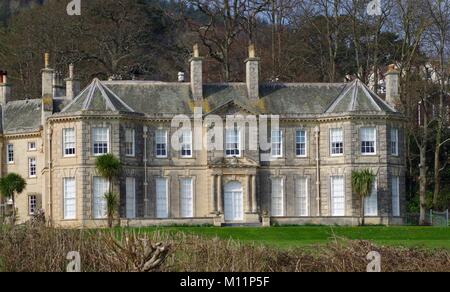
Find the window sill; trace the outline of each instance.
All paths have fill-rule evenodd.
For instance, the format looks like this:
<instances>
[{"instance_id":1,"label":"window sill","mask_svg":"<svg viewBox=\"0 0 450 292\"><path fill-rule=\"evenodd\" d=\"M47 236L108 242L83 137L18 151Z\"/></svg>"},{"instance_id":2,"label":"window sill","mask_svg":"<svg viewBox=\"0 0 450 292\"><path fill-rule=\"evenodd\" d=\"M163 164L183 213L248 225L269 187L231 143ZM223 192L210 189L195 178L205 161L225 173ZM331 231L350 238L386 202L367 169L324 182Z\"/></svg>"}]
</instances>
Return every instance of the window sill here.
<instances>
[{"instance_id":1,"label":"window sill","mask_svg":"<svg viewBox=\"0 0 450 292\"><path fill-rule=\"evenodd\" d=\"M75 155L64 155L63 158L74 158L77 156Z\"/></svg>"},{"instance_id":2,"label":"window sill","mask_svg":"<svg viewBox=\"0 0 450 292\"><path fill-rule=\"evenodd\" d=\"M368 157L378 156L377 155L377 153L361 153L361 156Z\"/></svg>"}]
</instances>

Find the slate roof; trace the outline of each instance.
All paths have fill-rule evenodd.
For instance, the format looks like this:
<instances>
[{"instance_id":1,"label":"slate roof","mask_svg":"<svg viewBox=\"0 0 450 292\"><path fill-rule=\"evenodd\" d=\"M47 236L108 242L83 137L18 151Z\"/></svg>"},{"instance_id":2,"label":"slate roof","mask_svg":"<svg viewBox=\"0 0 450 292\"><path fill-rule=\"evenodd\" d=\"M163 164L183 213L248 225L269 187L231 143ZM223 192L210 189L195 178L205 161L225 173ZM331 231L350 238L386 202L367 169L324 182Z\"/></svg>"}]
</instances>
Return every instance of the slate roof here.
<instances>
[{"instance_id":1,"label":"slate roof","mask_svg":"<svg viewBox=\"0 0 450 292\"><path fill-rule=\"evenodd\" d=\"M318 83L264 84L260 85L260 99L255 101L248 98L246 84L242 83L214 84L207 84L203 86L204 98L204 111L209 112L215 111L222 106L228 105L231 101L252 112L263 114L294 115L305 115L332 114L355 112L374 112L393 113L397 112L370 90L360 80L349 83ZM192 114L194 109L191 91L189 83L173 83L142 81L100 81L96 78L73 102L63 109L62 113L72 113L84 111L102 111L135 112L150 116L165 115Z\"/></svg>"},{"instance_id":2,"label":"slate roof","mask_svg":"<svg viewBox=\"0 0 450 292\"><path fill-rule=\"evenodd\" d=\"M112 112L131 113L135 113L135 111L119 97L107 87L102 84L99 79L95 78L91 84L85 89L67 106L62 110L62 113L72 113L80 111L105 111Z\"/></svg>"},{"instance_id":3,"label":"slate roof","mask_svg":"<svg viewBox=\"0 0 450 292\"><path fill-rule=\"evenodd\" d=\"M24 100L14 101L8 102L6 106L2 108L2 129L4 134L17 134L37 131L41 129L42 99L33 99L31 100Z\"/></svg>"}]
</instances>

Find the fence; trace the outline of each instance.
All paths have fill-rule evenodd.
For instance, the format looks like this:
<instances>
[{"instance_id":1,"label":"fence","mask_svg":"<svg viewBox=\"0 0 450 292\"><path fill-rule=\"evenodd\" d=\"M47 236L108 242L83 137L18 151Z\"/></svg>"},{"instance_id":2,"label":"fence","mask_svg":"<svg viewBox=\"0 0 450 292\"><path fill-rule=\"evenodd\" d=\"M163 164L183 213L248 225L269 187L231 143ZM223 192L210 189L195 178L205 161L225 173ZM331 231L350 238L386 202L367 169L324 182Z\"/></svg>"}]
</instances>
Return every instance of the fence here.
<instances>
[{"instance_id":1,"label":"fence","mask_svg":"<svg viewBox=\"0 0 450 292\"><path fill-rule=\"evenodd\" d=\"M448 210L444 212L438 212L431 210L426 214L425 222L426 220L427 225L434 226L446 226L446 227L450 226L449 210ZM409 213L405 215L405 225L416 226L420 225L420 214L418 213Z\"/></svg>"}]
</instances>

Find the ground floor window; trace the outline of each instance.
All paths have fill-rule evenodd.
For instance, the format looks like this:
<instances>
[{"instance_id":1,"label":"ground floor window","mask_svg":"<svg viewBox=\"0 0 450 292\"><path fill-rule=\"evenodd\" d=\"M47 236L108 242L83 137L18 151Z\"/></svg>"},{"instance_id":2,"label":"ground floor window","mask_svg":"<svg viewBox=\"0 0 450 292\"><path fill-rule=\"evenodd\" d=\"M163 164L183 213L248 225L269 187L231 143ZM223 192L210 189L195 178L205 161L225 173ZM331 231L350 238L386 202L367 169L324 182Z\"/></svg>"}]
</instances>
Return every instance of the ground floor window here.
<instances>
[{"instance_id":1,"label":"ground floor window","mask_svg":"<svg viewBox=\"0 0 450 292\"><path fill-rule=\"evenodd\" d=\"M131 177L127 177L129 178L126 178L126 216L128 219L132 219L136 218L136 207L135 209L136 201L136 185L135 178Z\"/></svg>"},{"instance_id":2,"label":"ground floor window","mask_svg":"<svg viewBox=\"0 0 450 292\"><path fill-rule=\"evenodd\" d=\"M309 216L309 200L308 183L308 179L306 178L299 178L296 180L295 191L295 208L296 216L306 217Z\"/></svg>"},{"instance_id":3,"label":"ground floor window","mask_svg":"<svg viewBox=\"0 0 450 292\"><path fill-rule=\"evenodd\" d=\"M378 199L377 188L377 184L375 181L374 184L373 184L370 196L366 197L365 200L364 208L365 210L365 216L378 216Z\"/></svg>"},{"instance_id":4,"label":"ground floor window","mask_svg":"<svg viewBox=\"0 0 450 292\"><path fill-rule=\"evenodd\" d=\"M31 195L28 197L29 215L35 215L37 211L37 196L35 195Z\"/></svg>"},{"instance_id":5,"label":"ground floor window","mask_svg":"<svg viewBox=\"0 0 450 292\"><path fill-rule=\"evenodd\" d=\"M392 208L393 216L395 217L399 217L400 215L400 191L399 193L400 185L400 179L398 176L394 176L393 178L392 176Z\"/></svg>"},{"instance_id":6,"label":"ground floor window","mask_svg":"<svg viewBox=\"0 0 450 292\"><path fill-rule=\"evenodd\" d=\"M94 177L93 182L93 215L95 219L102 219L106 218L107 212L105 195L109 190L109 184L108 180L102 177Z\"/></svg>"},{"instance_id":7,"label":"ground floor window","mask_svg":"<svg viewBox=\"0 0 450 292\"><path fill-rule=\"evenodd\" d=\"M271 207L271 216L275 217L279 217L284 216L284 198L283 179L281 178L273 178L272 181L272 186Z\"/></svg>"},{"instance_id":8,"label":"ground floor window","mask_svg":"<svg viewBox=\"0 0 450 292\"><path fill-rule=\"evenodd\" d=\"M75 219L76 217L76 195L75 178L64 178L63 181L63 187L64 215L64 219L67 220Z\"/></svg>"},{"instance_id":9,"label":"ground floor window","mask_svg":"<svg viewBox=\"0 0 450 292\"><path fill-rule=\"evenodd\" d=\"M181 214L180 214L182 218L190 218L194 217L194 212L193 208L194 203L193 194L193 179L191 178L184 178L180 180L180 186Z\"/></svg>"},{"instance_id":10,"label":"ground floor window","mask_svg":"<svg viewBox=\"0 0 450 292\"><path fill-rule=\"evenodd\" d=\"M341 216L345 216L345 194L344 177L342 176L335 176L331 178L331 212L332 216L338 217Z\"/></svg>"},{"instance_id":11,"label":"ground floor window","mask_svg":"<svg viewBox=\"0 0 450 292\"><path fill-rule=\"evenodd\" d=\"M162 219L167 219L169 216L168 195L168 180L165 178L157 178L156 181L156 214L157 218Z\"/></svg>"}]
</instances>

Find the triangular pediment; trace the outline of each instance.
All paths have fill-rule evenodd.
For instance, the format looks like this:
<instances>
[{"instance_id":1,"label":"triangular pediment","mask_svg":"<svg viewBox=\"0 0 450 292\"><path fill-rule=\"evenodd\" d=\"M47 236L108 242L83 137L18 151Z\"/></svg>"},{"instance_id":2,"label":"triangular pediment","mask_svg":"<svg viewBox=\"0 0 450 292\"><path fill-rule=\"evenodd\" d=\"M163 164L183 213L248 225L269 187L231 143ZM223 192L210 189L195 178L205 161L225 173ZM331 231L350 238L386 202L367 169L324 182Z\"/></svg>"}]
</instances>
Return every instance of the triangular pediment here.
<instances>
[{"instance_id":1,"label":"triangular pediment","mask_svg":"<svg viewBox=\"0 0 450 292\"><path fill-rule=\"evenodd\" d=\"M236 115L259 115L258 111L249 106L242 103L236 100L231 100L217 107L205 115L217 115L221 116Z\"/></svg>"}]
</instances>

